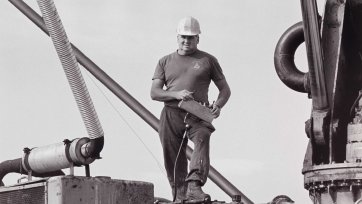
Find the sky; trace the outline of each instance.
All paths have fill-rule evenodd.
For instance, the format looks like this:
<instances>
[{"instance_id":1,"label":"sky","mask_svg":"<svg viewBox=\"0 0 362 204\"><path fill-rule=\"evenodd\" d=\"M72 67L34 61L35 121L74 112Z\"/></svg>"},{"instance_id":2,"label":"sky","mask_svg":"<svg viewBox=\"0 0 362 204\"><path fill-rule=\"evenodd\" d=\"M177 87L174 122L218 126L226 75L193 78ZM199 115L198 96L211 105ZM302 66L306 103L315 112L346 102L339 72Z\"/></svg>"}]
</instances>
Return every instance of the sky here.
<instances>
[{"instance_id":1,"label":"sky","mask_svg":"<svg viewBox=\"0 0 362 204\"><path fill-rule=\"evenodd\" d=\"M286 87L279 79L275 71L273 60L274 50L279 38L287 28L302 20L300 1L280 0L167 0L103 0L62 0L55 3L69 40L158 118L164 104L150 99L151 79L158 60L177 49L176 28L178 21L185 16L193 16L199 20L201 29L199 49L214 55L221 65L232 92L229 101L222 110L220 117L213 122L216 129L211 138L211 165L255 203L264 203L281 194L289 195L296 203L312 203L303 185L302 164L308 140L304 130L304 122L310 117L311 103L306 94L296 92ZM1 95L0 108L0 162L21 157L23 148L44 146L79 137L88 137L65 75L50 38L7 1L0 1L0 91ZM105 134L105 146L101 153L102 159L91 164L91 176L109 176L116 179L153 182L155 196L171 198L171 193L163 166L162 150L157 133L108 90L81 67L84 77ZM204 189L213 199L230 201L229 197L209 180ZM297 51L296 62L301 71L307 71L307 62L304 43ZM9 174L4 180L5 185L14 184L21 175ZM217 98L217 88L212 83L209 96L211 101ZM37 13L41 13L35 0L25 0ZM84 176L84 168L76 168L76 175ZM323 1L318 0L319 11L323 15Z\"/></svg>"}]
</instances>

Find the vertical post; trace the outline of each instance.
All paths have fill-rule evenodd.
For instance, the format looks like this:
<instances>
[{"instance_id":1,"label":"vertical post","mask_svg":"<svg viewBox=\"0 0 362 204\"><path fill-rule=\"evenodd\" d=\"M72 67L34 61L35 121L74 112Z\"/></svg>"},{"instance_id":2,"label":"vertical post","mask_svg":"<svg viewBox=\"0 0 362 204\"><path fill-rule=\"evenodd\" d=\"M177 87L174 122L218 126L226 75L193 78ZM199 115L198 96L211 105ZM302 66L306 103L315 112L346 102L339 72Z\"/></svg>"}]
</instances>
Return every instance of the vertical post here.
<instances>
[{"instance_id":1,"label":"vertical post","mask_svg":"<svg viewBox=\"0 0 362 204\"><path fill-rule=\"evenodd\" d=\"M310 86L311 89L312 103L313 108L311 118L313 124L308 132L312 133L311 138L314 145L313 150L313 156L314 160L313 163L324 163L328 161L332 163L333 158L332 149L332 143L333 145L332 137L329 137L329 141L327 141L329 127L328 129L330 114L327 93L323 63L323 56L321 44L321 38L318 19L318 12L316 2L315 0L301 0L302 13L303 17L304 35L309 68Z\"/></svg>"},{"instance_id":2,"label":"vertical post","mask_svg":"<svg viewBox=\"0 0 362 204\"><path fill-rule=\"evenodd\" d=\"M320 30L318 20L318 15L316 1L314 0L301 0L303 20L305 41L308 61L310 78L311 89L313 108L317 110L324 110L329 108L328 104L326 90L325 78L323 64L323 55L321 45L321 41Z\"/></svg>"},{"instance_id":3,"label":"vertical post","mask_svg":"<svg viewBox=\"0 0 362 204\"><path fill-rule=\"evenodd\" d=\"M32 181L32 171L30 171L32 170L28 171L28 178L27 176L28 180L28 181Z\"/></svg>"},{"instance_id":4,"label":"vertical post","mask_svg":"<svg viewBox=\"0 0 362 204\"><path fill-rule=\"evenodd\" d=\"M69 170L70 168L70 173L68 173L72 176L74 176L74 164L72 161L70 164Z\"/></svg>"},{"instance_id":5,"label":"vertical post","mask_svg":"<svg viewBox=\"0 0 362 204\"><path fill-rule=\"evenodd\" d=\"M85 165L85 171L86 177L90 177L90 167L87 163L87 165Z\"/></svg>"}]
</instances>

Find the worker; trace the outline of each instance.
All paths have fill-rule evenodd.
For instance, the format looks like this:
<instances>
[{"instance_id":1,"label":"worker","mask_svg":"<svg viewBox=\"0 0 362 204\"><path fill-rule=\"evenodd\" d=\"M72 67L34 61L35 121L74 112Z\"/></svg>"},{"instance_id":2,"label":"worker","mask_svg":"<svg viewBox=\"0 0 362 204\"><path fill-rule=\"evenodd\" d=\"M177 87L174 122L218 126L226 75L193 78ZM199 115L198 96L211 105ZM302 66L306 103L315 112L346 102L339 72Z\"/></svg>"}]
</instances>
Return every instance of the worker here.
<instances>
[{"instance_id":1,"label":"worker","mask_svg":"<svg viewBox=\"0 0 362 204\"><path fill-rule=\"evenodd\" d=\"M160 120L160 126L158 131L163 149L164 159L164 163L173 194L176 200L197 200L209 198L211 199L209 195L203 192L201 187L205 184L208 175L210 163L209 158L209 147L211 134L215 129L211 123L202 120L186 112L178 107L178 103L182 100L194 100L210 108L213 118L218 118L222 109L227 102L230 96L230 89L222 70L216 58L209 54L198 49L200 26L198 21L192 17L186 17L180 20L177 29L177 39L178 47L177 51L165 56L159 60L155 70L150 94L153 100L164 102L164 107L161 113ZM194 144L194 150L191 156L188 172L187 168L187 159L186 154L187 140L183 144L183 138L186 128L185 124L189 125L188 135L187 136ZM209 103L208 92L211 81L213 81L219 92L217 98L213 103ZM175 164L176 157L179 158Z\"/></svg>"}]
</instances>

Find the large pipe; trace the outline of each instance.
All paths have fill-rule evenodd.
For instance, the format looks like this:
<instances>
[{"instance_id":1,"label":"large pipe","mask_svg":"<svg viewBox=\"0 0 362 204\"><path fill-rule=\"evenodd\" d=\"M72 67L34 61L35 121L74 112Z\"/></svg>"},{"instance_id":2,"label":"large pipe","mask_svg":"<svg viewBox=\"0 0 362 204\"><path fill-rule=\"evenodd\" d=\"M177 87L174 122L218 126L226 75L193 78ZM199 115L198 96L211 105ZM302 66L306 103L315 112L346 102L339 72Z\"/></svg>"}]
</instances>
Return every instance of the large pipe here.
<instances>
[{"instance_id":1,"label":"large pipe","mask_svg":"<svg viewBox=\"0 0 362 204\"><path fill-rule=\"evenodd\" d=\"M81 73L78 63L74 54L72 48L59 16L53 0L37 0L41 12L47 29L51 38L64 70L81 115L90 139L91 139L91 143L85 145L82 152L85 157L99 157L99 154L103 147L104 138L104 133L99 121L98 117L84 80Z\"/></svg>"},{"instance_id":2,"label":"large pipe","mask_svg":"<svg viewBox=\"0 0 362 204\"><path fill-rule=\"evenodd\" d=\"M304 33L305 42L309 68L310 81L312 100L313 110L325 110L329 108L327 97L326 89L325 76L323 66L323 57L321 45L321 40L316 2L315 0L301 0L302 14L303 15Z\"/></svg>"},{"instance_id":3,"label":"large pipe","mask_svg":"<svg viewBox=\"0 0 362 204\"><path fill-rule=\"evenodd\" d=\"M10 173L15 173L24 174L28 173L25 169L22 164L22 158L17 158L19 159L8 160L0 163L0 186L2 186L4 185L3 181L2 181L5 176ZM32 172L32 175L38 177L47 177L64 175L64 174L61 170L57 170L57 171L42 173L38 173L35 171Z\"/></svg>"},{"instance_id":4,"label":"large pipe","mask_svg":"<svg viewBox=\"0 0 362 204\"><path fill-rule=\"evenodd\" d=\"M96 158L87 157L82 154L82 147L89 142L90 139L86 137L82 138L78 138L71 141L65 140L64 142L33 148L30 150L26 151L22 159L23 168L27 171L34 171L39 173L43 173L55 171L61 169L68 168L74 165L87 165L93 162Z\"/></svg>"},{"instance_id":5,"label":"large pipe","mask_svg":"<svg viewBox=\"0 0 362 204\"><path fill-rule=\"evenodd\" d=\"M313 163L318 164L328 162L332 163L333 158L332 154L333 138L329 133L330 127L330 111L327 93L325 76L323 64L323 54L321 44L321 36L319 26L319 18L316 0L301 0L302 13L303 17L304 33L307 56L309 68L310 83L312 100L311 129L307 131L312 133L310 137L313 143Z\"/></svg>"},{"instance_id":6,"label":"large pipe","mask_svg":"<svg viewBox=\"0 0 362 204\"><path fill-rule=\"evenodd\" d=\"M89 143L90 138L85 137L83 138L78 138L71 141L67 140L63 142L35 148L24 150L24 156L18 159L10 160L0 163L0 185L2 182L2 180L6 174L11 173L15 173L26 174L31 172L32 176L41 177L47 177L61 175L65 175L60 169L68 168L74 165L84 165L92 163L94 160L94 158L88 157L84 157L81 151L83 145Z\"/></svg>"},{"instance_id":7,"label":"large pipe","mask_svg":"<svg viewBox=\"0 0 362 204\"><path fill-rule=\"evenodd\" d=\"M304 93L309 93L310 89L308 77L308 74L298 70L295 64L294 59L295 53L297 49L304 41L303 23L300 22L295 24L286 30L280 38L277 44L274 54L274 63L276 71L279 77L284 84L290 88L296 91Z\"/></svg>"},{"instance_id":8,"label":"large pipe","mask_svg":"<svg viewBox=\"0 0 362 204\"><path fill-rule=\"evenodd\" d=\"M131 109L155 130L158 131L159 125L159 119L154 116L154 115L135 99L117 83L110 77L92 61L86 56L77 48L71 44L76 57L79 63L83 66L95 77L102 83L111 91ZM245 204L254 204L251 200L244 195L232 184L211 166L210 167L209 178L226 193L230 196L241 195L241 201ZM21 0L8 0L42 30L49 35L44 23L41 18L37 13ZM187 147L187 155L190 159L192 152L192 148Z\"/></svg>"}]
</instances>

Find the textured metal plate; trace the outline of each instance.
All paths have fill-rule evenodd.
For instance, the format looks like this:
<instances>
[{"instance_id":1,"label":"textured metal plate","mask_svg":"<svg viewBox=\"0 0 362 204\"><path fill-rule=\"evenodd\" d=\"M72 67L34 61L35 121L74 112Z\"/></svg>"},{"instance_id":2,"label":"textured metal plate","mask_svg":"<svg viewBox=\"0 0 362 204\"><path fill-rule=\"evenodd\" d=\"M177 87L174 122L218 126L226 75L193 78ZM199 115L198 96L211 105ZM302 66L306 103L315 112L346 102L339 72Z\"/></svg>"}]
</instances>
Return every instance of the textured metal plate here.
<instances>
[{"instance_id":1,"label":"textured metal plate","mask_svg":"<svg viewBox=\"0 0 362 204\"><path fill-rule=\"evenodd\" d=\"M14 190L0 192L0 203L3 204L46 204L45 191L45 186L36 186L38 187L29 188L25 188Z\"/></svg>"}]
</instances>

